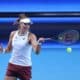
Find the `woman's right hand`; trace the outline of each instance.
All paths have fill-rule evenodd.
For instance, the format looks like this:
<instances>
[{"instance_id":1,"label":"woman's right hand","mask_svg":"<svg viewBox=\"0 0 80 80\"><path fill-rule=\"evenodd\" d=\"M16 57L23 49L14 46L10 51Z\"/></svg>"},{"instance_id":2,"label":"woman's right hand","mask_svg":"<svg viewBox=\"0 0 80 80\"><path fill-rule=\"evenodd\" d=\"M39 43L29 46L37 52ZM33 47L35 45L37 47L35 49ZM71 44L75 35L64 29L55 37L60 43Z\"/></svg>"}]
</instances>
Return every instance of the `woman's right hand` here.
<instances>
[{"instance_id":1,"label":"woman's right hand","mask_svg":"<svg viewBox=\"0 0 80 80\"><path fill-rule=\"evenodd\" d=\"M3 47L1 43L0 44L0 52L3 52Z\"/></svg>"}]
</instances>

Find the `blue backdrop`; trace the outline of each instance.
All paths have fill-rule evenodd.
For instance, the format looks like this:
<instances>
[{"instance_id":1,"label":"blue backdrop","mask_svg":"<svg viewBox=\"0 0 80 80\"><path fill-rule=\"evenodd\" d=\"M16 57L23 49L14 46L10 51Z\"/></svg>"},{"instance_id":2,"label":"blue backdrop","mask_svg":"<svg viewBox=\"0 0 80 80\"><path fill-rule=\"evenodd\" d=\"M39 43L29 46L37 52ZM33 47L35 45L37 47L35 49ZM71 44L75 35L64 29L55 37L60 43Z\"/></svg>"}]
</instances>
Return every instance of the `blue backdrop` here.
<instances>
[{"instance_id":1,"label":"blue backdrop","mask_svg":"<svg viewBox=\"0 0 80 80\"><path fill-rule=\"evenodd\" d=\"M11 12L15 12L14 11L18 12L23 11L23 12L26 11L34 12L35 11L39 11L37 12L41 11L45 12L46 11L80 11L80 1L78 0L0 0L0 13L1 11L4 12L9 12L7 11Z\"/></svg>"}]
</instances>

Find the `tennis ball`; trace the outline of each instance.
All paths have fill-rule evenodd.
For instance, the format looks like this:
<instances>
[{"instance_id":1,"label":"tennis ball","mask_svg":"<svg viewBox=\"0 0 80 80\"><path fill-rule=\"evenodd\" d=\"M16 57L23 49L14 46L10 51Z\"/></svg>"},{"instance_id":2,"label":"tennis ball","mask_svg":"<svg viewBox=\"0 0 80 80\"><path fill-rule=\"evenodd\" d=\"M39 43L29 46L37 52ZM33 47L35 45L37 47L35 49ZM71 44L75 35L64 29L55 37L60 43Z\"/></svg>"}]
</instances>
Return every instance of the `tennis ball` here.
<instances>
[{"instance_id":1,"label":"tennis ball","mask_svg":"<svg viewBox=\"0 0 80 80\"><path fill-rule=\"evenodd\" d=\"M66 49L68 53L71 53L72 52L72 48L69 47Z\"/></svg>"}]
</instances>

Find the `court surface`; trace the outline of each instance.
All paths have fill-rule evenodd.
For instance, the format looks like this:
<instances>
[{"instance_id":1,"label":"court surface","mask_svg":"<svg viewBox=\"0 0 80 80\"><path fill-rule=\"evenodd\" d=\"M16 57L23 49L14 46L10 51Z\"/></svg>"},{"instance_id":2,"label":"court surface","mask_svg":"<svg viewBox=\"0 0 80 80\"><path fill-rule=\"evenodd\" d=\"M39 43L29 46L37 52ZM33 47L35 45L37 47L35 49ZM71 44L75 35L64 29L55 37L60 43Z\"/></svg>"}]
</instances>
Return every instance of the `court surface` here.
<instances>
[{"instance_id":1,"label":"court surface","mask_svg":"<svg viewBox=\"0 0 80 80\"><path fill-rule=\"evenodd\" d=\"M41 55L35 55L33 51L32 54L32 59L33 63L32 74L32 78L33 76L32 80L80 80L80 49L79 44L74 46L70 46L74 48L73 49L71 53L69 53L66 51L66 47L68 47L63 45L61 46L62 45L52 44L44 44L43 46L42 44L42 48L40 54ZM0 80L4 80L4 77L6 70L8 62L9 59L11 55L9 54L0 54Z\"/></svg>"}]
</instances>

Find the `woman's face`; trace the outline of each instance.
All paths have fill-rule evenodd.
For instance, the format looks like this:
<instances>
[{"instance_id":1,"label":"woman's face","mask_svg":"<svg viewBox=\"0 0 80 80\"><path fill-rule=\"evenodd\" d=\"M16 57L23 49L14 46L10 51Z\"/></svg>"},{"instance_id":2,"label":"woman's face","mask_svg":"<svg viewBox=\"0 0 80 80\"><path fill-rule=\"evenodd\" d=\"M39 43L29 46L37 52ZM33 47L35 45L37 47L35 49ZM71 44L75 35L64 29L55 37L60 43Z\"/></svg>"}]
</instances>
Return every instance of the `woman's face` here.
<instances>
[{"instance_id":1,"label":"woman's face","mask_svg":"<svg viewBox=\"0 0 80 80\"><path fill-rule=\"evenodd\" d=\"M30 26L29 24L24 23L20 23L19 25L19 29L24 32L28 30L29 30Z\"/></svg>"}]
</instances>

